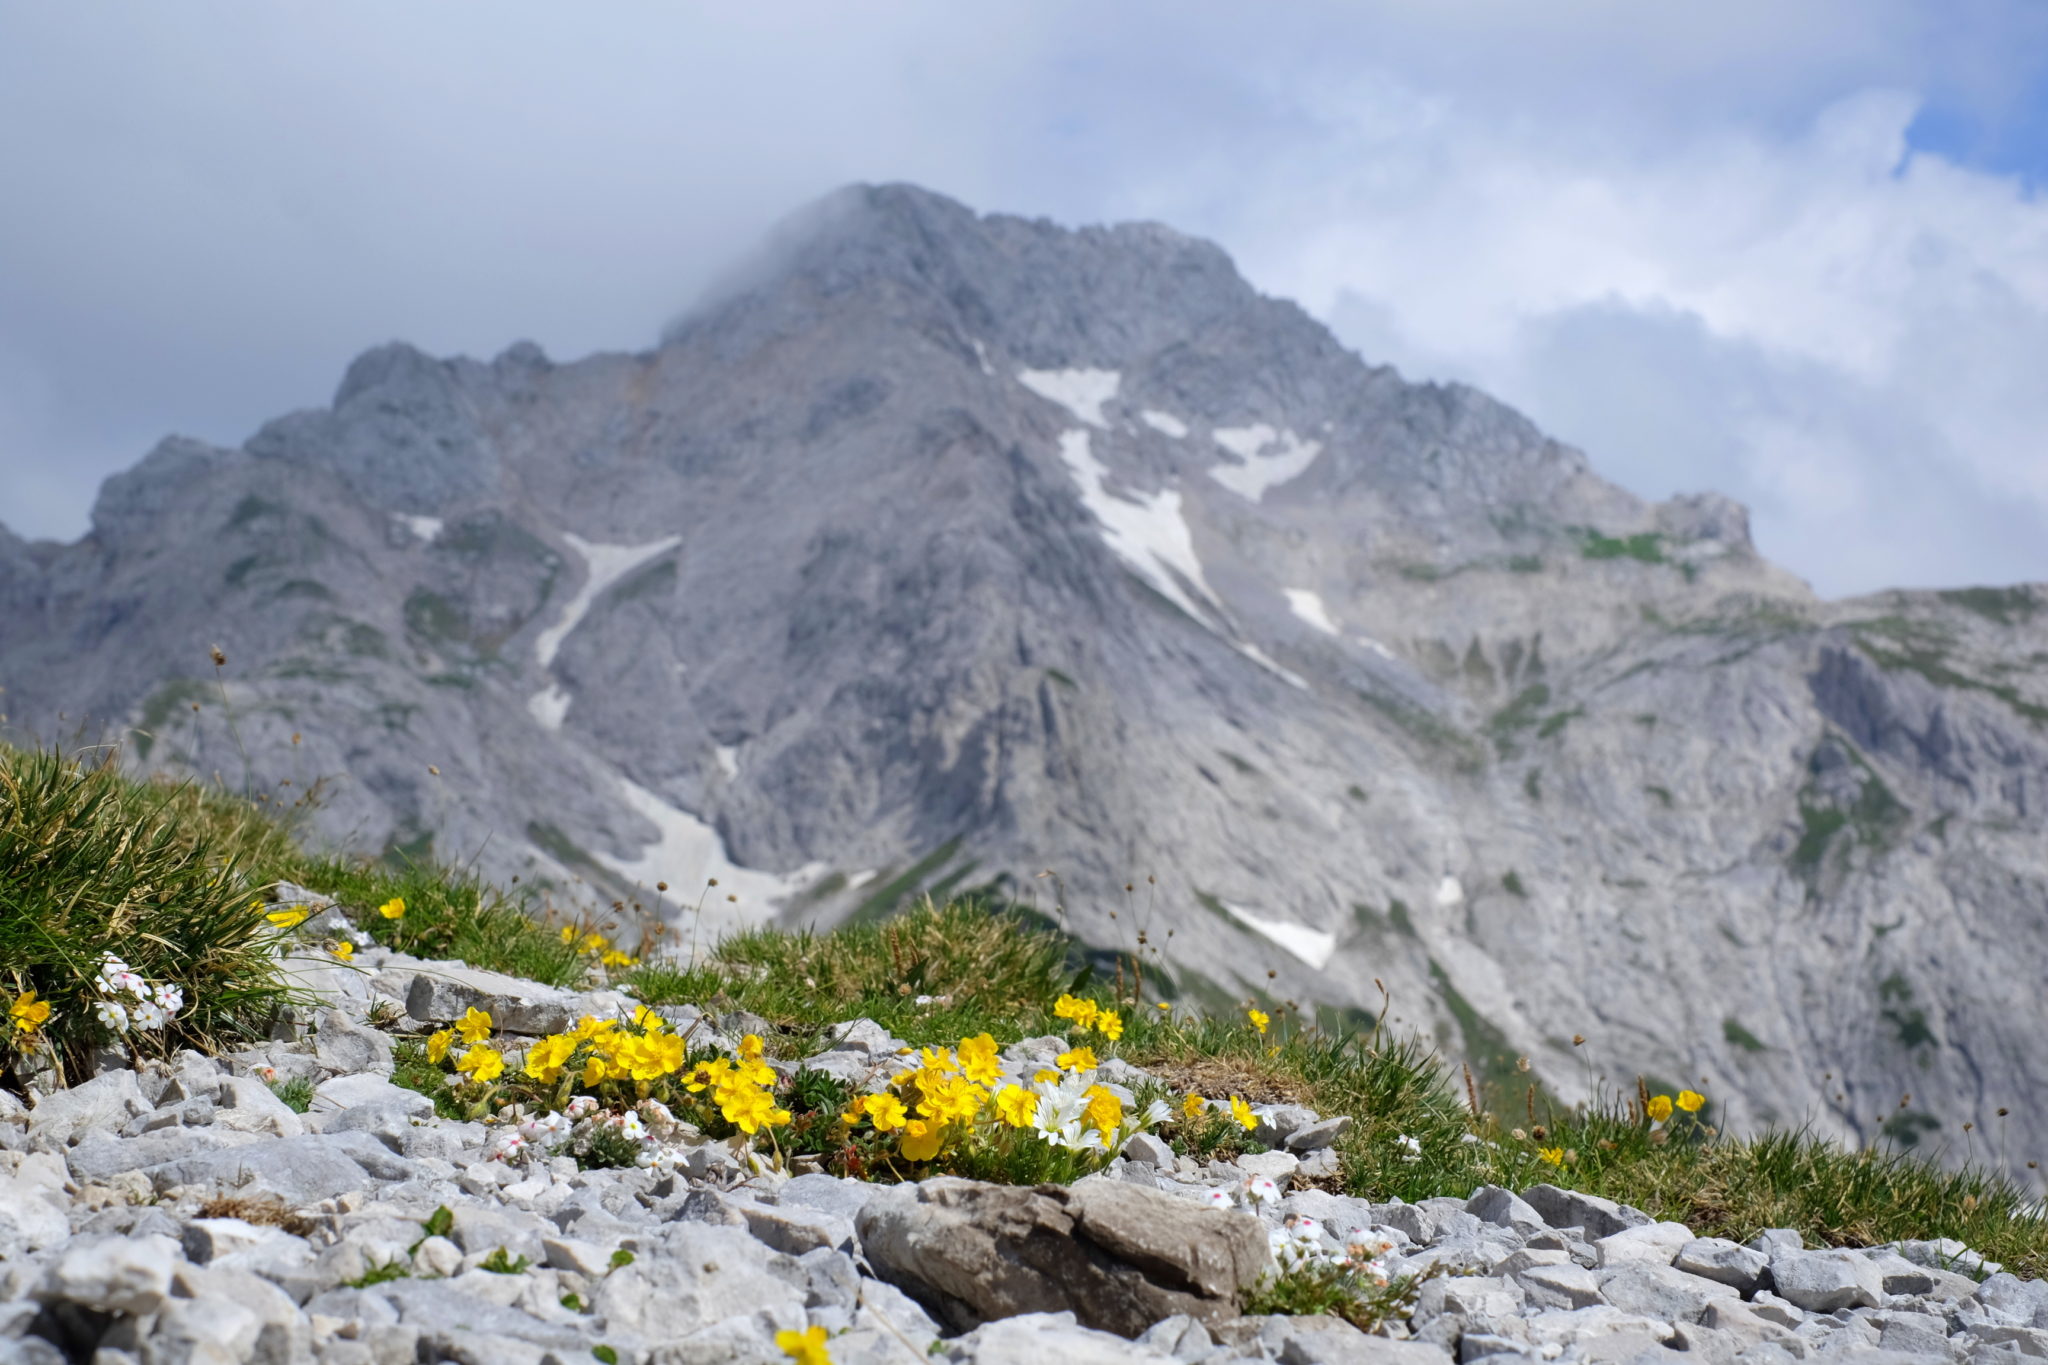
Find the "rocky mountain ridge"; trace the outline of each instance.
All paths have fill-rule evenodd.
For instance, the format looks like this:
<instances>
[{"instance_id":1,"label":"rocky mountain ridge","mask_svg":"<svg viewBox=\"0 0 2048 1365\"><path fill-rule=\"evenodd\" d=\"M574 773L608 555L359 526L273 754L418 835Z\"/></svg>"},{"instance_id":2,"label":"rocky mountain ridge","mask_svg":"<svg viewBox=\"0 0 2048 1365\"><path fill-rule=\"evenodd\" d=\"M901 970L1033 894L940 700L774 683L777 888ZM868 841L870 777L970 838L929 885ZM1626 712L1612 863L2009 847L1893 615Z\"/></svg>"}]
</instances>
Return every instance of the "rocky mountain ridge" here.
<instances>
[{"instance_id":1,"label":"rocky mountain ridge","mask_svg":"<svg viewBox=\"0 0 2048 1365\"><path fill-rule=\"evenodd\" d=\"M1742 508L1709 494L1647 505L1486 395L1365 365L1295 306L1256 295L1217 248L1152 225L1066 231L896 186L851 188L807 212L649 352L557 364L526 343L485 364L386 345L354 362L329 408L279 418L235 450L173 438L102 490L89 536L67 547L0 538L0 704L18 736L124 735L133 763L242 781L282 801L325 777L317 830L360 847L477 858L484 870L684 911L713 876L699 931L880 913L907 894L995 884L1107 949L1145 947L1191 998L1294 1000L1364 1013L1420 1026L1518 1096L1517 1058L1567 1100L1636 1074L1705 1084L1725 1125L1807 1121L1851 1139L1964 1143L1964 1123L1998 1133L2006 1160L2048 1159L2048 1063L2039 1052L2048 895L2040 790L2048 771L2048 592L2024 587L1822 601L1754 551ZM227 650L224 708L205 650Z\"/></svg>"}]
</instances>

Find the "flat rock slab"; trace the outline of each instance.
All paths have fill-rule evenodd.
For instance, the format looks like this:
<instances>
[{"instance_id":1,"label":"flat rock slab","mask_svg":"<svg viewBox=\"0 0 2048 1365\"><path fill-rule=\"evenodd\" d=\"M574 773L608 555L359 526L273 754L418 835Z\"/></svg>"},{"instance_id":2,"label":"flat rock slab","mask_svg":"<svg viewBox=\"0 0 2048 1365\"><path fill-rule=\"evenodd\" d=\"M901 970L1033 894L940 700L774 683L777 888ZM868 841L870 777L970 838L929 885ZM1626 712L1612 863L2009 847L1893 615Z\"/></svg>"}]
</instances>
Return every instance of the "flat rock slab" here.
<instances>
[{"instance_id":1,"label":"flat rock slab","mask_svg":"<svg viewBox=\"0 0 2048 1365\"><path fill-rule=\"evenodd\" d=\"M434 1024L452 1023L473 1007L490 1013L495 1030L531 1036L541 1036L564 1031L576 1021L584 999L573 993L496 972L473 968L458 962L423 963L415 973L406 998L406 1011L411 1018Z\"/></svg>"},{"instance_id":2,"label":"flat rock slab","mask_svg":"<svg viewBox=\"0 0 2048 1365\"><path fill-rule=\"evenodd\" d=\"M1830 1313L1849 1308L1878 1306L1884 1299L1882 1272L1869 1258L1853 1252L1827 1251L1788 1251L1772 1257L1771 1270L1775 1291L1780 1297L1809 1312Z\"/></svg>"},{"instance_id":3,"label":"flat rock slab","mask_svg":"<svg viewBox=\"0 0 2048 1365\"><path fill-rule=\"evenodd\" d=\"M1160 1320L1180 1313L1212 1325L1236 1317L1239 1295L1267 1269L1270 1257L1264 1225L1241 1213L1207 1208L1153 1189L1119 1182L1093 1182L1075 1187L1009 1187L951 1178L879 1190L862 1208L857 1221L862 1247L876 1273L921 1301L934 1316L961 1331L1020 1314L1073 1312L1079 1324L1133 1339Z\"/></svg>"}]
</instances>

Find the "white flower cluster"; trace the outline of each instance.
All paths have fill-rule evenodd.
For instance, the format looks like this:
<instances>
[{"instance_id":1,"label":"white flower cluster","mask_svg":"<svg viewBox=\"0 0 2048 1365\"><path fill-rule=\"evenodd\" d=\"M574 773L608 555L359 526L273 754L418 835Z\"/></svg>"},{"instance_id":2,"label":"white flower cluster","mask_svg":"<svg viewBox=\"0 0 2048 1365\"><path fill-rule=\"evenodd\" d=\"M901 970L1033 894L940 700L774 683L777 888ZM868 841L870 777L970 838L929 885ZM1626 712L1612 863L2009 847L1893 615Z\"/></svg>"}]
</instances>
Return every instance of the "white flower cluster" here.
<instances>
[{"instance_id":1,"label":"white flower cluster","mask_svg":"<svg viewBox=\"0 0 2048 1365\"><path fill-rule=\"evenodd\" d=\"M1390 1282L1385 1258L1394 1248L1394 1242L1355 1226L1339 1241L1328 1232L1317 1218L1291 1213L1268 1231L1269 1249L1281 1272L1312 1266L1334 1266L1362 1276L1381 1288ZM1211 1189L1205 1198L1210 1207L1239 1208L1256 1213L1263 1207L1278 1205L1283 1195L1274 1181L1264 1177L1248 1177L1237 1186Z\"/></svg>"},{"instance_id":2,"label":"white flower cluster","mask_svg":"<svg viewBox=\"0 0 2048 1365\"><path fill-rule=\"evenodd\" d=\"M184 1000L181 988L169 983L152 984L112 952L105 952L94 984L103 998L95 1006L95 1013L102 1025L114 1032L161 1030L182 1008Z\"/></svg>"},{"instance_id":3,"label":"white flower cluster","mask_svg":"<svg viewBox=\"0 0 2048 1365\"><path fill-rule=\"evenodd\" d=\"M1172 1109L1162 1101L1154 1100L1141 1112L1123 1117L1104 1132L1090 1125L1090 1106L1099 1083L1094 1070L1063 1073L1057 1080L1040 1081L1030 1088L1037 1101L1032 1117L1032 1127L1047 1144L1075 1151L1118 1150L1136 1134L1148 1131L1171 1116Z\"/></svg>"},{"instance_id":4,"label":"white flower cluster","mask_svg":"<svg viewBox=\"0 0 2048 1365\"><path fill-rule=\"evenodd\" d=\"M520 1106L508 1106L502 1115L510 1121L492 1144L488 1159L520 1164L560 1155L585 1156L599 1137L608 1131L638 1146L635 1165L664 1174L685 1166L688 1153L679 1140L697 1137L695 1128L676 1119L662 1102L650 1098L623 1112L606 1109L592 1096L578 1095L560 1112L527 1115Z\"/></svg>"}]
</instances>

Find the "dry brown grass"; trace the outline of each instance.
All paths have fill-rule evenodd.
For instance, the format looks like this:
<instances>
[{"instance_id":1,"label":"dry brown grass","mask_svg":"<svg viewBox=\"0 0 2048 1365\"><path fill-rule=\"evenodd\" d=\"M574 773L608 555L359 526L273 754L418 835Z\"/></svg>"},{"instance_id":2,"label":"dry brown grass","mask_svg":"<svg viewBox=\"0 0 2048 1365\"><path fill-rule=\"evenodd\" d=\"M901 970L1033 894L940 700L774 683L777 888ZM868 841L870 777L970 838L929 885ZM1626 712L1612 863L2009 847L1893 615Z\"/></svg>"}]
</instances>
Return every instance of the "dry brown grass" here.
<instances>
[{"instance_id":1,"label":"dry brown grass","mask_svg":"<svg viewBox=\"0 0 2048 1365\"><path fill-rule=\"evenodd\" d=\"M203 1218L235 1218L255 1225L276 1227L294 1235L303 1237L315 1230L313 1220L291 1209L279 1200L233 1195L219 1195L202 1204L196 1216Z\"/></svg>"}]
</instances>

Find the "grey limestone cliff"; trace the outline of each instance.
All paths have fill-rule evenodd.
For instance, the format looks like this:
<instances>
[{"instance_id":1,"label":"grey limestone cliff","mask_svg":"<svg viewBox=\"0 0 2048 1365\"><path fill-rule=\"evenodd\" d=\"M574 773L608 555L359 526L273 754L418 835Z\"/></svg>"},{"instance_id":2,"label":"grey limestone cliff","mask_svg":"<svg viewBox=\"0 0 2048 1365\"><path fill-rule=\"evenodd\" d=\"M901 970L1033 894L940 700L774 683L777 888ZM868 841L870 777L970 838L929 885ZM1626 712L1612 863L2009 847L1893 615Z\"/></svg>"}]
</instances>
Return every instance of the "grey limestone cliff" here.
<instances>
[{"instance_id":1,"label":"grey limestone cliff","mask_svg":"<svg viewBox=\"0 0 2048 1365\"><path fill-rule=\"evenodd\" d=\"M910 187L851 188L804 214L649 352L555 363L525 343L484 364L385 345L352 364L330 408L281 417L235 450L172 439L104 488L83 541L34 547L0 534L0 702L16 735L124 734L131 763L245 779L205 651L227 650L226 689L260 789L282 801L324 777L319 831L356 846L479 858L488 872L655 904L676 915L716 875L704 928L878 913L909 891L992 885L1053 911L1095 945L1127 948L1140 927L1183 993L1216 1004L1257 994L1361 1011L1390 1010L1517 1090L1516 1057L1565 1099L1635 1075L1705 1086L1724 1124L1807 1121L1845 1137L1959 1144L1967 1121L2021 1158L2048 1158L2048 1059L2040 1049L2048 903L2048 591L2024 587L1822 601L1754 551L1742 508L1710 494L1645 504L1482 392L1410 381L1350 354L1298 307L1257 295L1216 247L1150 224L1082 230L989 215Z\"/></svg>"}]
</instances>

